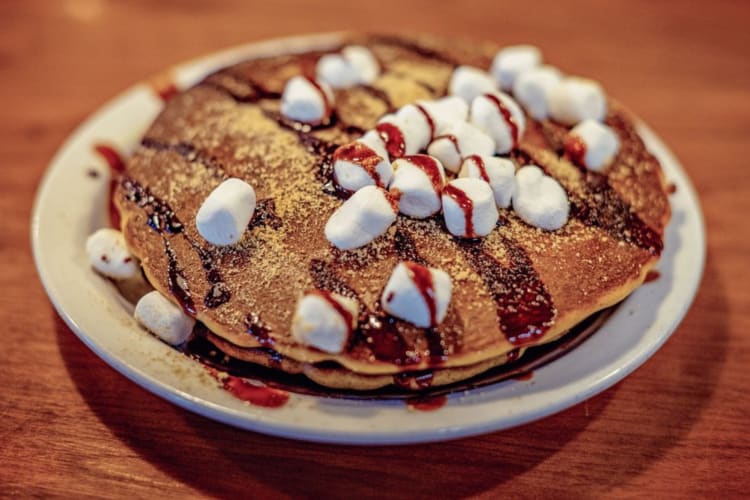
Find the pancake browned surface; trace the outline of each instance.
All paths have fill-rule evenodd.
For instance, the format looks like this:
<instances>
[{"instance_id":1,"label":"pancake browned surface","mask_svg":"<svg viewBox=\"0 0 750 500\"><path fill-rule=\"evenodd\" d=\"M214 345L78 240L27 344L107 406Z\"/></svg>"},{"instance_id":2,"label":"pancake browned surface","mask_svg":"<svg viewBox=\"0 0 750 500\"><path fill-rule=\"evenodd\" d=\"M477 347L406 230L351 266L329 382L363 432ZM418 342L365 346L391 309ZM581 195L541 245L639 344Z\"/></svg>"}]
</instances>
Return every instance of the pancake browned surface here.
<instances>
[{"instance_id":1,"label":"pancake browned surface","mask_svg":"<svg viewBox=\"0 0 750 500\"><path fill-rule=\"evenodd\" d=\"M380 115L411 102L443 96L456 63L487 67L497 47L378 37L354 39L370 47L384 68L375 84L336 91L335 118L330 126L311 130L283 122L278 113L280 94L288 77L313 71L319 52L247 61L221 71L169 101L130 160L115 197L127 242L154 286L208 326L226 352L253 361L252 348L264 345L305 366L300 369L325 385L359 387L357 380L380 380L384 386L399 372L441 368L452 382L476 373L471 367L500 365L510 351L554 340L592 313L618 302L640 285L661 254L664 229L670 215L664 180L657 160L646 150L626 112L610 100L607 121L623 143L615 162L602 174L582 171L560 155L562 136L568 129L552 122L530 122L514 160L539 165L566 188L571 204L571 218L562 229L550 233L525 224L510 210L501 210L501 225L482 241L460 241L446 231L439 216L420 221L401 216L388 232L363 248L345 252L334 249L324 237L324 224L342 201L331 188L330 153L373 127ZM395 265L401 260L417 261L445 270L453 279L454 291L446 321L427 331L387 316L378 307L380 295ZM343 354L329 354L295 343L289 332L295 305L304 292L319 288L356 298L362 311L359 324ZM195 215L204 198L227 177L243 178L254 187L260 201L250 228L236 246L216 247L202 240L195 227ZM316 372L311 363L331 360L352 373L352 382Z\"/></svg>"}]
</instances>

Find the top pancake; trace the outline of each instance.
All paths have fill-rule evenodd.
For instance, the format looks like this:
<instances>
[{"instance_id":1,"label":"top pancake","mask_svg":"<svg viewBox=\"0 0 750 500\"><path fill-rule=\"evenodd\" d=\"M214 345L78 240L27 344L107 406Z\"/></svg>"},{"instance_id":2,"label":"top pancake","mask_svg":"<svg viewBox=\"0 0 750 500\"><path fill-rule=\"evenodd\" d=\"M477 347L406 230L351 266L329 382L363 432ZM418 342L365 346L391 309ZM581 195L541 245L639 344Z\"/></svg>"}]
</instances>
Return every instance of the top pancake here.
<instances>
[{"instance_id":1,"label":"top pancake","mask_svg":"<svg viewBox=\"0 0 750 500\"><path fill-rule=\"evenodd\" d=\"M463 44L424 38L414 41L388 37L356 37L341 42L366 44L380 60L382 72L375 84L337 91L333 125L310 131L278 119L279 96L288 77L313 72L319 52L251 60L220 71L170 100L130 159L115 196L126 240L153 285L230 343L242 347L268 346L295 360L306 362L333 360L352 371L364 374L388 374L434 367L456 367L476 364L516 349L552 341L587 316L619 301L639 285L660 256L664 229L670 215L664 180L657 160L645 148L627 114L611 100L606 121L620 137L622 146L614 163L601 174L584 172L560 156L562 136L568 129L551 121L536 122L528 117L527 131L513 157L518 164L538 164L568 190L572 216L562 229L548 233L525 224L510 210L501 210L501 225L482 241L463 241L448 234L440 216L418 221L401 215L388 232L360 250L337 251L325 238L323 229L331 213L343 203L331 188L330 153L372 128L382 114L411 102L443 96L456 63L488 68L497 46ZM381 293L396 263L408 259L446 270L453 280L453 295L446 320L434 329L424 330L386 316L378 306ZM342 355L331 355L296 343L289 332L297 299L316 287L358 298L362 312L359 325ZM259 202L254 218L238 245L215 247L199 237L194 218L204 198L227 177L241 177L255 188Z\"/></svg>"}]
</instances>

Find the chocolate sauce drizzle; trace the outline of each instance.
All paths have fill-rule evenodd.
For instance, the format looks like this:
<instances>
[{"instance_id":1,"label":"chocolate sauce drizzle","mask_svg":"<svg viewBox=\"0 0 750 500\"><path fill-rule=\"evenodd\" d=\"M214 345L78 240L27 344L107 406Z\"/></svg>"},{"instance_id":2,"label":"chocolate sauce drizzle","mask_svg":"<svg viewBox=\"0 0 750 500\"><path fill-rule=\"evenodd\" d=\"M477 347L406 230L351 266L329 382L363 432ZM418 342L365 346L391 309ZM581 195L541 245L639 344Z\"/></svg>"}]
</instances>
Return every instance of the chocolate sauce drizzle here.
<instances>
[{"instance_id":1,"label":"chocolate sauce drizzle","mask_svg":"<svg viewBox=\"0 0 750 500\"><path fill-rule=\"evenodd\" d=\"M401 48L415 53L421 57L435 60L454 66L461 64L449 56L439 51L422 45L413 41L390 35L378 35L373 37L375 43L379 43L385 45L389 45Z\"/></svg>"},{"instance_id":2,"label":"chocolate sauce drizzle","mask_svg":"<svg viewBox=\"0 0 750 500\"><path fill-rule=\"evenodd\" d=\"M198 85L203 85L211 87L224 93L239 103L254 103L264 99L278 99L282 96L280 92L270 91L257 83L226 72L220 72L208 76Z\"/></svg>"},{"instance_id":3,"label":"chocolate sauce drizzle","mask_svg":"<svg viewBox=\"0 0 750 500\"><path fill-rule=\"evenodd\" d=\"M387 111L385 112L390 113L396 109L389 95L383 90L379 88L375 87L371 85L362 84L355 87L362 90L371 96L383 102L386 105Z\"/></svg>"},{"instance_id":4,"label":"chocolate sauce drizzle","mask_svg":"<svg viewBox=\"0 0 750 500\"><path fill-rule=\"evenodd\" d=\"M226 176L224 166L215 156L210 156L200 151L192 144L185 142L180 142L173 144L162 142L152 138L146 137L141 140L141 146L147 149L158 151L169 151L177 154L190 163L197 163L210 170L213 175L217 177L222 178Z\"/></svg>"},{"instance_id":5,"label":"chocolate sauce drizzle","mask_svg":"<svg viewBox=\"0 0 750 500\"><path fill-rule=\"evenodd\" d=\"M146 211L147 215L147 223L151 228L160 233L169 233L174 234L181 233L184 227L168 204L152 194L148 188L143 186L137 181L128 177L124 177L121 181L121 185L127 199Z\"/></svg>"},{"instance_id":6,"label":"chocolate sauce drizzle","mask_svg":"<svg viewBox=\"0 0 750 500\"><path fill-rule=\"evenodd\" d=\"M473 269L480 276L495 302L498 324L510 343L519 346L532 343L547 331L555 319L556 311L549 293L535 270L531 261L523 249L507 238L503 238L510 261L509 266L504 266L483 248L483 242L458 242L458 246Z\"/></svg>"},{"instance_id":7,"label":"chocolate sauce drizzle","mask_svg":"<svg viewBox=\"0 0 750 500\"><path fill-rule=\"evenodd\" d=\"M175 297L186 314L193 316L196 314L196 308L185 277L182 270L177 262L176 256L167 238L162 235L165 250L168 260L168 286L171 294Z\"/></svg>"},{"instance_id":8,"label":"chocolate sauce drizzle","mask_svg":"<svg viewBox=\"0 0 750 500\"><path fill-rule=\"evenodd\" d=\"M271 198L260 200L256 203L255 211L248 227L250 229L257 227L270 227L271 229L278 230L283 226L283 222L276 212L275 200Z\"/></svg>"},{"instance_id":9,"label":"chocolate sauce drizzle","mask_svg":"<svg viewBox=\"0 0 750 500\"><path fill-rule=\"evenodd\" d=\"M249 312L245 318L244 323L247 333L254 337L262 346L269 347L273 347L274 342L270 335L271 330L262 320L259 314L255 312Z\"/></svg>"}]
</instances>

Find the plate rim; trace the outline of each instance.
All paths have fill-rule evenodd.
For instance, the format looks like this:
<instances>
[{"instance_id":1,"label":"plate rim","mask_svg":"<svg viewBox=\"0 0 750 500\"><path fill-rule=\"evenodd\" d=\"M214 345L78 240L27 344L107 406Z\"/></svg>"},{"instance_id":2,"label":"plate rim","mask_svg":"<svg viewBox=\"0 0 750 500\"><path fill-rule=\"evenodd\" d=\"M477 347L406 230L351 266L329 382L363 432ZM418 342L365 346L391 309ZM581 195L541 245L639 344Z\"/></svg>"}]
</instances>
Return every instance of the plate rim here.
<instances>
[{"instance_id":1,"label":"plate rim","mask_svg":"<svg viewBox=\"0 0 750 500\"><path fill-rule=\"evenodd\" d=\"M431 428L407 433L366 431L361 433L341 432L333 429L301 430L299 426L283 425L268 418L258 418L256 413L240 411L204 399L166 383L139 367L128 364L84 331L82 327L63 305L52 280L52 276L44 264L44 251L40 242L41 212L49 191L53 189L53 173L64 167L63 158L89 129L100 119L115 112L117 105L131 96L144 91L144 82L137 82L95 110L67 136L50 161L39 183L32 210L31 225L32 252L39 277L49 299L59 315L80 340L100 358L131 381L171 403L208 418L240 428L286 438L327 443L371 445L376 444L408 444L451 440L506 429L543 418L573 406L610 387L632 373L654 354L671 336L679 325L693 301L702 280L706 257L706 232L704 219L697 194L681 164L662 140L644 122L638 121L638 131L651 150L670 171L670 181L678 185L680 196L684 196L696 219L698 245L691 245L700 266L691 276L689 286L684 294L687 298L673 316L664 333L623 366L610 372L582 390L556 401L528 418L502 423L491 419L469 426L449 425L437 430ZM246 58L275 45L305 45L329 42L343 35L339 32L276 38L243 44L198 57L170 67L171 72L198 66L215 67L217 61L226 62L227 58Z\"/></svg>"}]
</instances>

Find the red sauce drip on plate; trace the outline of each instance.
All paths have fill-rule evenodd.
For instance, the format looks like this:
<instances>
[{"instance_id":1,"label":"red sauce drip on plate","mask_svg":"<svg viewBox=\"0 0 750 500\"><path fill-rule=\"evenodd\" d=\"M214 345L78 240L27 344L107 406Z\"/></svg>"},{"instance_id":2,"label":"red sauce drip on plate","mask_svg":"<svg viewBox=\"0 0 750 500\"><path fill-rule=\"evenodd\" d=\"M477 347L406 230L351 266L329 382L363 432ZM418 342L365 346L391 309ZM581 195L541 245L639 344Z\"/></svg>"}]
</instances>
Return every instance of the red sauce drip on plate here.
<instances>
[{"instance_id":1,"label":"red sauce drip on plate","mask_svg":"<svg viewBox=\"0 0 750 500\"><path fill-rule=\"evenodd\" d=\"M436 129L434 121L431 116L423 106L419 104L414 105L421 113L424 117L429 127L430 131L430 141L434 139Z\"/></svg>"},{"instance_id":2,"label":"red sauce drip on plate","mask_svg":"<svg viewBox=\"0 0 750 500\"><path fill-rule=\"evenodd\" d=\"M441 174L440 168L435 158L428 155L417 154L419 155L412 155L404 157L404 159L415 165L427 175L430 180L435 191L438 195L442 192L444 180Z\"/></svg>"},{"instance_id":3,"label":"red sauce drip on plate","mask_svg":"<svg viewBox=\"0 0 750 500\"><path fill-rule=\"evenodd\" d=\"M289 393L283 390L266 386L261 384L255 384L243 378L218 372L216 369L207 367L210 374L217 380L222 383L222 388L237 398L241 400L256 406L268 408L278 408L285 405L289 399Z\"/></svg>"},{"instance_id":4,"label":"red sauce drip on plate","mask_svg":"<svg viewBox=\"0 0 750 500\"><path fill-rule=\"evenodd\" d=\"M657 270L650 270L646 275L643 283L647 283L652 282L660 278L660 272Z\"/></svg>"},{"instance_id":5,"label":"red sauce drip on plate","mask_svg":"<svg viewBox=\"0 0 750 500\"><path fill-rule=\"evenodd\" d=\"M411 280L412 280L422 296L429 312L430 318L430 325L437 325L437 307L433 280L431 272L427 267L411 262L404 262Z\"/></svg>"},{"instance_id":6,"label":"red sauce drip on plate","mask_svg":"<svg viewBox=\"0 0 750 500\"><path fill-rule=\"evenodd\" d=\"M443 188L443 193L447 195L455 201L463 211L465 219L465 236L469 238L473 238L477 236L475 235L472 217L473 213L473 203L466 193L453 185L449 184Z\"/></svg>"},{"instance_id":7,"label":"red sauce drip on plate","mask_svg":"<svg viewBox=\"0 0 750 500\"><path fill-rule=\"evenodd\" d=\"M533 371L529 371L527 372L521 373L512 377L516 380L523 381L528 381L533 379Z\"/></svg>"},{"instance_id":8,"label":"red sauce drip on plate","mask_svg":"<svg viewBox=\"0 0 750 500\"><path fill-rule=\"evenodd\" d=\"M479 171L481 179L490 184L490 179L486 169L485 163L483 159L480 155L470 155L467 159L474 161Z\"/></svg>"},{"instance_id":9,"label":"red sauce drip on plate","mask_svg":"<svg viewBox=\"0 0 750 500\"><path fill-rule=\"evenodd\" d=\"M667 186L667 193L669 194L673 194L677 192L677 188L676 184L672 183L669 183Z\"/></svg>"},{"instance_id":10,"label":"red sauce drip on plate","mask_svg":"<svg viewBox=\"0 0 750 500\"><path fill-rule=\"evenodd\" d=\"M166 103L174 97L179 94L179 90L175 84L170 82L167 85L159 87L155 87L154 90L161 100Z\"/></svg>"},{"instance_id":11,"label":"red sauce drip on plate","mask_svg":"<svg viewBox=\"0 0 750 500\"><path fill-rule=\"evenodd\" d=\"M396 126L390 123L381 123L376 126L376 130L385 144L391 160L394 160L403 157L405 154L405 140L401 130Z\"/></svg>"},{"instance_id":12,"label":"red sauce drip on plate","mask_svg":"<svg viewBox=\"0 0 750 500\"><path fill-rule=\"evenodd\" d=\"M567 135L564 141L564 149L566 157L577 166L585 168L584 160L586 153L586 145L580 138L574 135Z\"/></svg>"},{"instance_id":13,"label":"red sauce drip on plate","mask_svg":"<svg viewBox=\"0 0 750 500\"><path fill-rule=\"evenodd\" d=\"M359 165L363 168L373 180L378 187L384 187L381 177L375 168L382 160L373 149L360 142L356 141L340 147L334 152L333 157L334 161L340 160L345 161ZM335 177L335 170L334 173L334 180L338 181Z\"/></svg>"},{"instance_id":14,"label":"red sauce drip on plate","mask_svg":"<svg viewBox=\"0 0 750 500\"><path fill-rule=\"evenodd\" d=\"M419 411L434 411L443 407L447 402L447 397L443 395L443 396L428 397L422 398L415 398L407 400L406 404L409 409Z\"/></svg>"},{"instance_id":15,"label":"red sauce drip on plate","mask_svg":"<svg viewBox=\"0 0 750 500\"><path fill-rule=\"evenodd\" d=\"M485 94L485 97L492 101L496 106L503 117L510 131L513 144L512 147L515 148L519 141L519 128L511 112L505 104L494 94Z\"/></svg>"}]
</instances>

